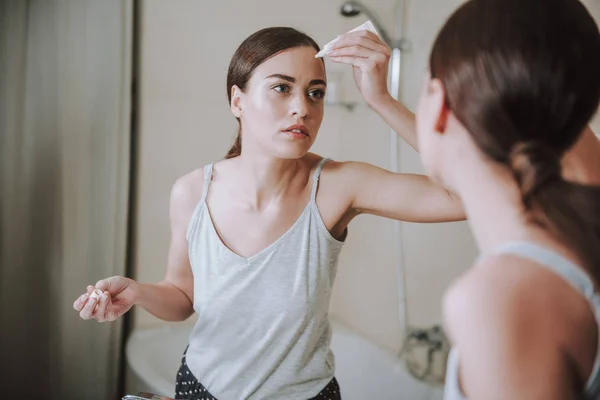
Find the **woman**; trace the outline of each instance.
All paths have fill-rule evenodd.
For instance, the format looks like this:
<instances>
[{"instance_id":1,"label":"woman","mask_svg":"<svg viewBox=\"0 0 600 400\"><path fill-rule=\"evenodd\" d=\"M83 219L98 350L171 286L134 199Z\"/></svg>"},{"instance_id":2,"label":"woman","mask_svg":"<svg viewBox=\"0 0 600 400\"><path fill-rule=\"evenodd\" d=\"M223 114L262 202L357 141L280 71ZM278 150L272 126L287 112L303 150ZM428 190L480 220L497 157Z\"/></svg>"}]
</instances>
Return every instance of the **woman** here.
<instances>
[{"instance_id":1,"label":"woman","mask_svg":"<svg viewBox=\"0 0 600 400\"><path fill-rule=\"evenodd\" d=\"M600 353L598 331L600 312L600 177L598 141L586 126L598 108L600 97L600 36L596 23L578 0L470 0L449 18L437 37L430 56L430 72L418 108L416 124L421 157L428 174L460 197L482 254L472 269L451 286L444 298L444 321L454 345L448 365L445 399L552 399L600 398ZM342 39L330 54L332 60L356 65L363 80L372 79L384 53L363 33L360 46L356 35ZM410 116L404 115L404 128L410 131ZM400 114L387 107L388 117Z\"/></svg>"},{"instance_id":2,"label":"woman","mask_svg":"<svg viewBox=\"0 0 600 400\"><path fill-rule=\"evenodd\" d=\"M188 348L177 376L177 398L234 400L247 399L341 399L340 391L334 377L334 359L330 349L329 301L339 256L349 222L362 213L415 222L454 221L464 219L463 207L458 200L425 176L392 173L366 163L329 161L309 151L317 136L323 117L326 83L324 62L314 57L320 48L311 38L291 28L268 28L255 33L244 41L233 56L227 76L227 88L231 111L240 123L240 134L225 159L183 176L173 186L170 207L172 239L165 280L157 284L143 284L124 277L113 277L100 281L73 304L83 319L114 320L137 304L159 318L170 321L184 321L195 311L199 318L190 335ZM103 292L99 302L89 295L95 288Z\"/></svg>"}]
</instances>

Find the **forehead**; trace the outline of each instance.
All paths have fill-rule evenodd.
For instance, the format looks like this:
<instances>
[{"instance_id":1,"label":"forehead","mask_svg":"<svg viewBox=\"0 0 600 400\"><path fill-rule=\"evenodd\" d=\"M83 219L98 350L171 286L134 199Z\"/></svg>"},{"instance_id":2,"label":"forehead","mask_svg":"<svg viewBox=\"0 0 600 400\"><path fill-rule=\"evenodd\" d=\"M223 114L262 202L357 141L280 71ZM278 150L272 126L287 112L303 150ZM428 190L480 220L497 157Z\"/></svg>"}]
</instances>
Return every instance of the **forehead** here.
<instances>
[{"instance_id":1,"label":"forehead","mask_svg":"<svg viewBox=\"0 0 600 400\"><path fill-rule=\"evenodd\" d=\"M325 68L322 59L313 57L318 53L314 48L307 46L297 47L285 50L268 59L255 69L253 76L262 79L274 74L281 74L296 78L298 82L316 80L316 79L325 80Z\"/></svg>"}]
</instances>

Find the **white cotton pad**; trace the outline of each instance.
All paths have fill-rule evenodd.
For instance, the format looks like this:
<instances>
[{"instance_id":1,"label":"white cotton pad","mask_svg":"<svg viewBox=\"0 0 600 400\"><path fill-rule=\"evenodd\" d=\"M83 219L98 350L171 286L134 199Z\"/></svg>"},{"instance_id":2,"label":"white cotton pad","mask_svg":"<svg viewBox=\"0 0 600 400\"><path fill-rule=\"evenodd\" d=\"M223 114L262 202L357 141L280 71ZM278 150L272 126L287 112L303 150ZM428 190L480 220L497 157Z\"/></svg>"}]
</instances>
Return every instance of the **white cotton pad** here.
<instances>
[{"instance_id":1,"label":"white cotton pad","mask_svg":"<svg viewBox=\"0 0 600 400\"><path fill-rule=\"evenodd\" d=\"M355 28L347 33L354 32L363 30L367 30L372 32L379 36L379 34L371 21L370 20ZM315 57L316 58L322 57L326 55L333 46L338 40L337 38L327 43L323 48Z\"/></svg>"}]
</instances>

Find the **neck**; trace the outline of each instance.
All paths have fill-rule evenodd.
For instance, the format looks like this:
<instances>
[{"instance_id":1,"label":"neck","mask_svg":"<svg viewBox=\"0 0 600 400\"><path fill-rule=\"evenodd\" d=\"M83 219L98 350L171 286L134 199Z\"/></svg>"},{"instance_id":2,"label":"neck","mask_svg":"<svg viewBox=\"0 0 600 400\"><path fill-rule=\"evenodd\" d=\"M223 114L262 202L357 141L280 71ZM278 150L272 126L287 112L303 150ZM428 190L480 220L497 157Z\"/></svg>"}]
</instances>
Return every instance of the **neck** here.
<instances>
[{"instance_id":1,"label":"neck","mask_svg":"<svg viewBox=\"0 0 600 400\"><path fill-rule=\"evenodd\" d=\"M522 215L523 209L519 188L506 167L494 164L477 155L467 157L456 163L455 173L452 183L453 190L456 191L462 202L471 228L480 251L485 253L502 244L510 241L531 240L536 236L536 229L526 223Z\"/></svg>"},{"instance_id":2,"label":"neck","mask_svg":"<svg viewBox=\"0 0 600 400\"><path fill-rule=\"evenodd\" d=\"M275 202L280 201L292 184L296 176L300 166L300 159L283 159L252 152L243 152L238 158L238 167L239 186L247 200L254 209L263 209Z\"/></svg>"}]
</instances>

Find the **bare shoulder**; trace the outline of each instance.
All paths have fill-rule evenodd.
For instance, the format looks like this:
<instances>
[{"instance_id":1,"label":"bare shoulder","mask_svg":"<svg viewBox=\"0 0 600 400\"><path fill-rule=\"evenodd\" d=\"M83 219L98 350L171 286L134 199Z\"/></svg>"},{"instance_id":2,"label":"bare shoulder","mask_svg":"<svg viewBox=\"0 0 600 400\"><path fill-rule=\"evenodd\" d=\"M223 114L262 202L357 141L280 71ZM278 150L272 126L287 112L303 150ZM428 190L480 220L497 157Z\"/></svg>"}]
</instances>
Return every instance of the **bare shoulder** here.
<instances>
[{"instance_id":1,"label":"bare shoulder","mask_svg":"<svg viewBox=\"0 0 600 400\"><path fill-rule=\"evenodd\" d=\"M330 160L326 165L326 169L329 174L334 174L339 178L343 177L347 179L355 178L358 174L364 174L376 170L387 171L383 169L371 164L365 162L359 161L340 161Z\"/></svg>"},{"instance_id":2,"label":"bare shoulder","mask_svg":"<svg viewBox=\"0 0 600 400\"><path fill-rule=\"evenodd\" d=\"M394 188L403 185L421 185L432 186L431 182L427 176L421 174L407 173L395 173L385 168L380 167L376 165L361 161L339 161L337 162L328 162L323 172L333 177L346 187L356 189L363 189L366 185L371 186L373 185L372 189L390 188L391 184ZM401 186L405 189L409 186Z\"/></svg>"},{"instance_id":3,"label":"bare shoulder","mask_svg":"<svg viewBox=\"0 0 600 400\"><path fill-rule=\"evenodd\" d=\"M525 313L526 309L532 307L532 303L524 304L523 300L530 295L535 286L535 279L514 266L521 264L521 260L515 260L511 256L502 256L489 258L477 264L450 286L443 297L443 311L445 322L454 341L460 341L476 323L479 327L482 323L481 316L494 315L496 321L509 319L513 317L515 313ZM526 306L519 308L519 303Z\"/></svg>"},{"instance_id":4,"label":"bare shoulder","mask_svg":"<svg viewBox=\"0 0 600 400\"><path fill-rule=\"evenodd\" d=\"M352 179L352 174L349 170L348 165L352 162L339 161L313 153L308 153L305 157L306 165L308 165L312 175L320 163L326 158L329 160L324 164L321 172L319 190L329 191L333 191L342 195L344 189L347 185L348 181Z\"/></svg>"},{"instance_id":5,"label":"bare shoulder","mask_svg":"<svg viewBox=\"0 0 600 400\"><path fill-rule=\"evenodd\" d=\"M500 255L484 259L455 283L445 294L443 308L445 326L453 343L459 350L461 362L461 384L466 390L466 394L474 398L492 398L491 393L503 393L504 398L533 398L562 399L573 388L571 379L577 375L587 378L593 362L594 339L582 328L591 322L585 314L591 311L584 298L559 276L534 262L513 255Z\"/></svg>"},{"instance_id":6,"label":"bare shoulder","mask_svg":"<svg viewBox=\"0 0 600 400\"><path fill-rule=\"evenodd\" d=\"M173 185L171 192L171 202L179 206L185 206L200 200L204 184L204 168L200 168L189 172L177 179Z\"/></svg>"},{"instance_id":7,"label":"bare shoulder","mask_svg":"<svg viewBox=\"0 0 600 400\"><path fill-rule=\"evenodd\" d=\"M352 200L352 192L349 187L348 175L345 174L343 170L345 163L334 160L327 157L328 161L323 166L320 176L316 198L316 202L323 222L332 236L340 240L346 235L347 226L354 216L350 212L350 208ZM325 157L312 153L308 153L305 157L306 162L310 169L311 176L313 176L316 169Z\"/></svg>"},{"instance_id":8,"label":"bare shoulder","mask_svg":"<svg viewBox=\"0 0 600 400\"><path fill-rule=\"evenodd\" d=\"M331 159L323 166L322 176L325 182L329 185L334 185L336 190L345 188L348 189L363 176L367 175L371 170L379 168L367 163L358 161L338 161ZM386 171L382 169L381 171Z\"/></svg>"},{"instance_id":9,"label":"bare shoulder","mask_svg":"<svg viewBox=\"0 0 600 400\"><path fill-rule=\"evenodd\" d=\"M458 280L448 289L444 297L443 306L444 317L448 324L452 335L469 336L469 327L483 323L490 327L496 325L502 325L504 330L509 329L516 331L541 329L559 336L567 321L571 322L576 310L589 310L586 300L562 277L533 261L515 255L503 254L484 259ZM529 322L524 325L522 321Z\"/></svg>"},{"instance_id":10,"label":"bare shoulder","mask_svg":"<svg viewBox=\"0 0 600 400\"><path fill-rule=\"evenodd\" d=\"M204 168L199 168L185 174L177 179L172 186L170 197L170 216L173 226L186 226L190 219L197 205L202 198L204 183Z\"/></svg>"}]
</instances>

